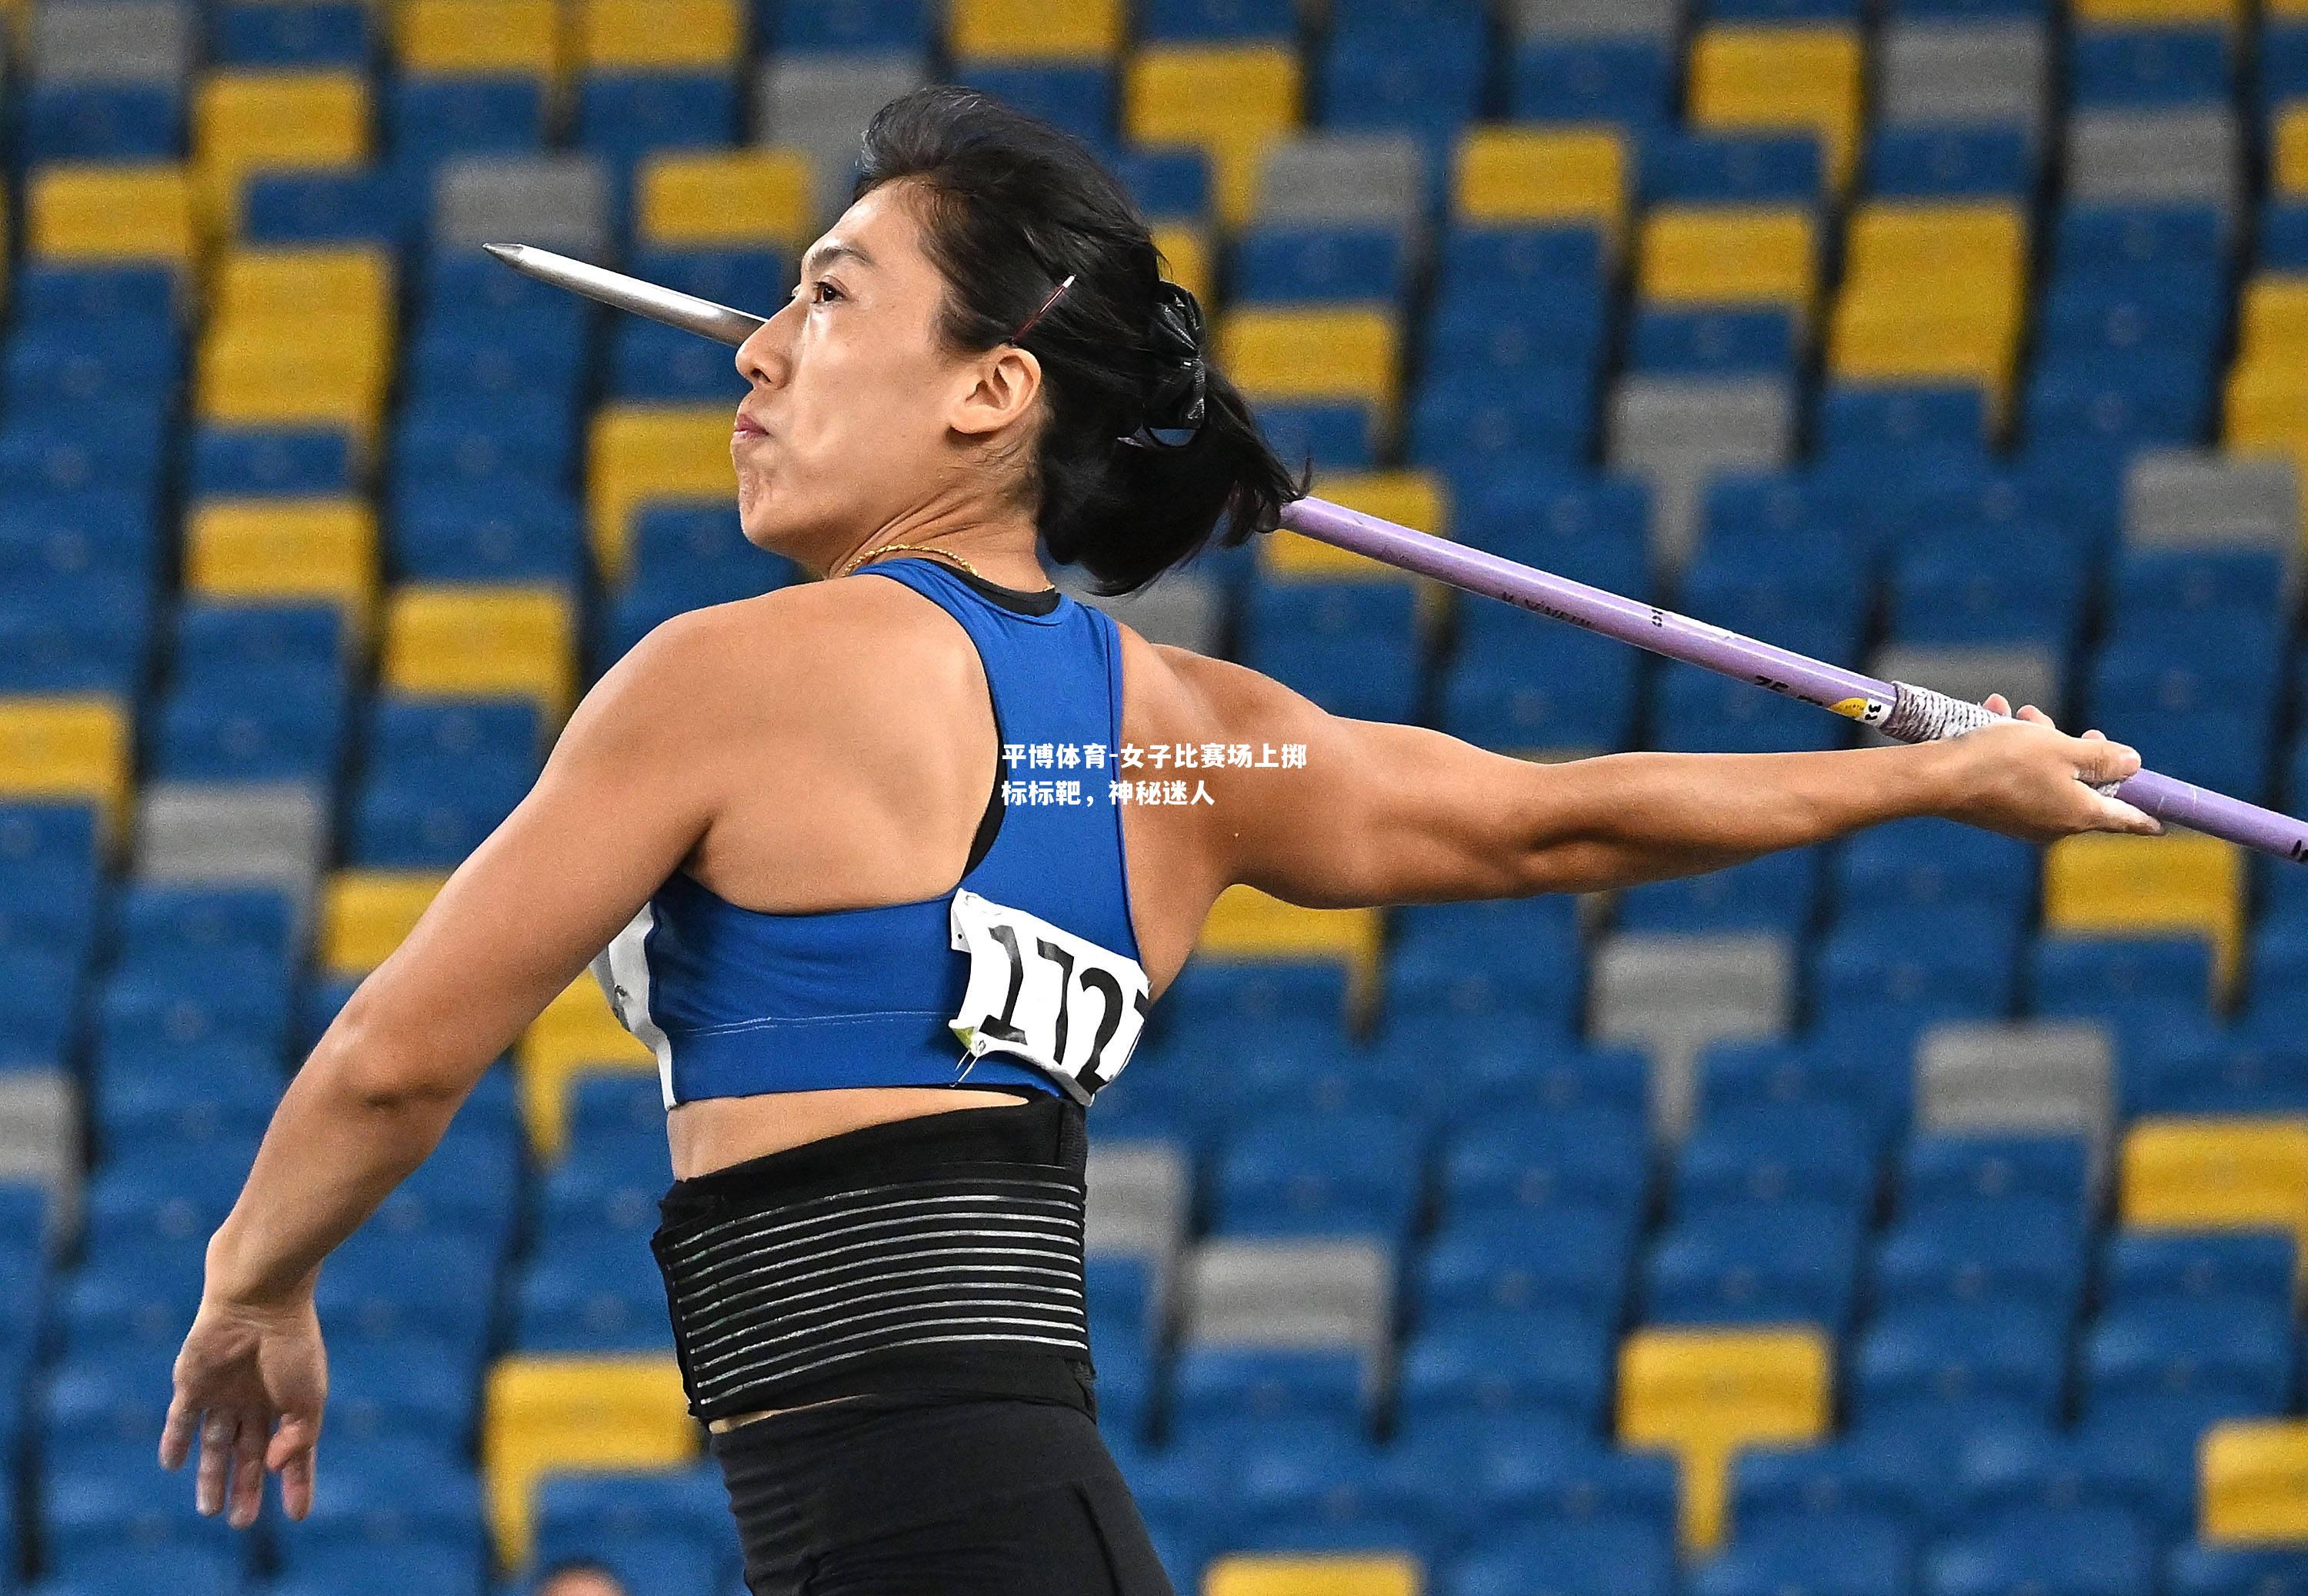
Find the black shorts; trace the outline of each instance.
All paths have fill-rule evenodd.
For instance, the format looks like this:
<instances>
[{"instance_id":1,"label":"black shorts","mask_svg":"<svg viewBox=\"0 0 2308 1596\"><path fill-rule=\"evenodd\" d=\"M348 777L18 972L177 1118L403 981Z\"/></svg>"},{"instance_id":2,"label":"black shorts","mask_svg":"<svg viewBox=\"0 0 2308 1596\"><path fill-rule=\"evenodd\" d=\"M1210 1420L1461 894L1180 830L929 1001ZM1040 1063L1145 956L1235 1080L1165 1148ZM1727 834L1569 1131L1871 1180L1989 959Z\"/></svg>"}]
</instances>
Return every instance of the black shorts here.
<instances>
[{"instance_id":1,"label":"black shorts","mask_svg":"<svg viewBox=\"0 0 2308 1596\"><path fill-rule=\"evenodd\" d=\"M762 1419L709 1435L709 1447L721 1467L744 1550L746 1589L755 1596L1176 1596L1127 1489L1091 1418L1076 1406L1020 1398L879 1393Z\"/></svg>"}]
</instances>

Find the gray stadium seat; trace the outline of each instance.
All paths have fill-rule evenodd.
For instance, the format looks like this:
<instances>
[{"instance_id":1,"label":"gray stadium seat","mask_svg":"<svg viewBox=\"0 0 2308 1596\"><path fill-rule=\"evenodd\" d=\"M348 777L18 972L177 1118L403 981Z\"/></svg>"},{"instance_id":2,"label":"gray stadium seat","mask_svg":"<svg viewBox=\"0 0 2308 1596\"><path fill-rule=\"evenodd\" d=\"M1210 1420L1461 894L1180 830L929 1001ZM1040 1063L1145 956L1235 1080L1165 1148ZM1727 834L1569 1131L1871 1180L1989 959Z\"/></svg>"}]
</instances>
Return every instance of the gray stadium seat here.
<instances>
[{"instance_id":1,"label":"gray stadium seat","mask_svg":"<svg viewBox=\"0 0 2308 1596\"><path fill-rule=\"evenodd\" d=\"M2296 579L2301 539L2298 477L2295 463L2282 455L2231 455L2214 450L2172 449L2140 451L2132 457L2125 480L2123 526L2125 541L2135 546L2229 546L2240 545L2272 548L2283 557L2287 572Z\"/></svg>"},{"instance_id":2,"label":"gray stadium seat","mask_svg":"<svg viewBox=\"0 0 2308 1596\"><path fill-rule=\"evenodd\" d=\"M2237 210L2242 179L2239 133L2233 112L2224 106L2162 110L2090 110L2076 112L2070 119L2065 166L2067 197L2073 202L2210 204L2232 218Z\"/></svg>"},{"instance_id":3,"label":"gray stadium seat","mask_svg":"<svg viewBox=\"0 0 2308 1596\"><path fill-rule=\"evenodd\" d=\"M1312 133L1276 143L1261 162L1256 204L1260 224L1375 225L1408 234L1416 234L1425 210L1424 164L1417 142L1408 135L1382 133Z\"/></svg>"},{"instance_id":4,"label":"gray stadium seat","mask_svg":"<svg viewBox=\"0 0 2308 1596\"><path fill-rule=\"evenodd\" d=\"M1212 1240L1190 1249L1184 1259L1183 1340L1193 1344L1356 1349L1377 1358L1386 1346L1394 1287L1388 1253L1375 1243L1344 1240Z\"/></svg>"},{"instance_id":5,"label":"gray stadium seat","mask_svg":"<svg viewBox=\"0 0 2308 1596\"><path fill-rule=\"evenodd\" d=\"M47 0L30 10L29 43L31 75L45 83L102 82L177 85L188 79L193 61L194 19L189 6L174 0Z\"/></svg>"},{"instance_id":6,"label":"gray stadium seat","mask_svg":"<svg viewBox=\"0 0 2308 1596\"><path fill-rule=\"evenodd\" d=\"M1169 571L1136 593L1109 597L1092 593L1089 575L1078 567L1065 565L1057 572L1056 584L1081 603L1097 607L1141 633L1150 642L1167 643L1200 653L1215 654L1221 647L1224 622L1224 598L1209 573L1190 570Z\"/></svg>"},{"instance_id":7,"label":"gray stadium seat","mask_svg":"<svg viewBox=\"0 0 2308 1596\"><path fill-rule=\"evenodd\" d=\"M83 1163L79 1094L72 1077L62 1071L43 1069L0 1073L0 1181L30 1181L45 1186L58 1201L59 1234L71 1234L78 1206Z\"/></svg>"},{"instance_id":8,"label":"gray stadium seat","mask_svg":"<svg viewBox=\"0 0 2308 1596\"><path fill-rule=\"evenodd\" d=\"M1877 101L1881 121L1887 125L2005 125L2041 133L2046 108L2046 45L2043 29L2025 21L1951 25L1909 21L1887 25L1879 46Z\"/></svg>"},{"instance_id":9,"label":"gray stadium seat","mask_svg":"<svg viewBox=\"0 0 2308 1596\"><path fill-rule=\"evenodd\" d=\"M821 221L829 220L846 206L864 131L874 114L888 102L927 81L921 61L910 56L797 56L775 57L762 67L757 84L755 122L756 142L797 148L809 159L814 176L816 207Z\"/></svg>"},{"instance_id":10,"label":"gray stadium seat","mask_svg":"<svg viewBox=\"0 0 2308 1596\"><path fill-rule=\"evenodd\" d=\"M1887 647L1877 650L1868 667L1869 674L1931 689L1973 702L1982 702L1992 692L2002 692L2015 709L2032 703L2065 725L2061 663L2051 650L2035 645L1967 647ZM1892 742L1873 728L1863 728L1862 743L1880 747Z\"/></svg>"},{"instance_id":11,"label":"gray stadium seat","mask_svg":"<svg viewBox=\"0 0 2308 1596\"><path fill-rule=\"evenodd\" d=\"M2053 1022L1960 1022L1933 1025L1919 1038L1916 1051L1916 1123L1919 1131L2081 1135L2090 1146L2091 1192L2097 1193L2106 1169L2114 1124L2113 1049L2105 1027L2090 1020Z\"/></svg>"},{"instance_id":12,"label":"gray stadium seat","mask_svg":"<svg viewBox=\"0 0 2308 1596\"><path fill-rule=\"evenodd\" d=\"M1645 38L1671 41L1680 33L1684 9L1684 0L1508 0L1509 24L1518 39Z\"/></svg>"},{"instance_id":13,"label":"gray stadium seat","mask_svg":"<svg viewBox=\"0 0 2308 1596\"><path fill-rule=\"evenodd\" d=\"M1653 1128L1669 1141L1680 1139L1691 1120L1696 1053L1710 1041L1776 1037L1787 1029L1793 1000L1795 958L1785 939L1764 934L1698 935L1629 933L1610 935L1598 945L1591 965L1589 1018L1597 1040L1640 1043L1651 1055L1650 1106Z\"/></svg>"},{"instance_id":14,"label":"gray stadium seat","mask_svg":"<svg viewBox=\"0 0 2308 1596\"><path fill-rule=\"evenodd\" d=\"M1189 1174L1184 1155L1174 1143L1158 1141L1138 1143L1099 1143L1089 1148L1087 1168L1088 1203L1085 1247L1091 1252L1143 1254L1167 1262L1179 1249L1186 1227Z\"/></svg>"},{"instance_id":15,"label":"gray stadium seat","mask_svg":"<svg viewBox=\"0 0 2308 1596\"><path fill-rule=\"evenodd\" d=\"M288 889L300 907L307 903L326 858L327 815L323 796L311 787L297 784L204 785L160 783L149 785L141 794L134 847L135 874L149 880L268 882Z\"/></svg>"},{"instance_id":16,"label":"gray stadium seat","mask_svg":"<svg viewBox=\"0 0 2308 1596\"><path fill-rule=\"evenodd\" d=\"M1610 466L1647 477L1652 489L1651 548L1654 561L1666 570L1679 570L1693 546L1700 499L1708 475L1728 466L1774 468L1786 462L1793 442L1795 407L1787 382L1771 379L1686 379L1633 376L1622 380L1612 397L1607 447Z\"/></svg>"},{"instance_id":17,"label":"gray stadium seat","mask_svg":"<svg viewBox=\"0 0 2308 1596\"><path fill-rule=\"evenodd\" d=\"M612 248L607 176L597 158L577 153L466 157L445 161L435 177L433 223L435 245L451 250L504 241L532 244L594 262L607 261Z\"/></svg>"}]
</instances>

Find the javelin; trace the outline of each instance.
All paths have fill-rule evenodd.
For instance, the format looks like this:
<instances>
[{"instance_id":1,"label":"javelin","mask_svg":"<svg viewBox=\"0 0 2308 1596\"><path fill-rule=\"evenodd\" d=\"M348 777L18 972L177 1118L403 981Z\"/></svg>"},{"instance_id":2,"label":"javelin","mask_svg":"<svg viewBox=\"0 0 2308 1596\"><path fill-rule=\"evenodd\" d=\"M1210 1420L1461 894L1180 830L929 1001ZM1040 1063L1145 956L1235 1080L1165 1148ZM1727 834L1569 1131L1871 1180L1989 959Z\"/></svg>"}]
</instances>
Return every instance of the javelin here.
<instances>
[{"instance_id":1,"label":"javelin","mask_svg":"<svg viewBox=\"0 0 2308 1596\"><path fill-rule=\"evenodd\" d=\"M1280 523L1293 531L1408 571L1539 613L1656 653L1725 674L1859 721L1899 742L1918 742L1958 735L2008 716L1925 687L1878 679L1316 498L1303 496L1283 508ZM741 345L764 319L536 247L484 245L488 254L528 276L724 344ZM2308 862L2308 822L2143 768L2118 784L2100 787L2153 817L2296 862Z\"/></svg>"}]
</instances>

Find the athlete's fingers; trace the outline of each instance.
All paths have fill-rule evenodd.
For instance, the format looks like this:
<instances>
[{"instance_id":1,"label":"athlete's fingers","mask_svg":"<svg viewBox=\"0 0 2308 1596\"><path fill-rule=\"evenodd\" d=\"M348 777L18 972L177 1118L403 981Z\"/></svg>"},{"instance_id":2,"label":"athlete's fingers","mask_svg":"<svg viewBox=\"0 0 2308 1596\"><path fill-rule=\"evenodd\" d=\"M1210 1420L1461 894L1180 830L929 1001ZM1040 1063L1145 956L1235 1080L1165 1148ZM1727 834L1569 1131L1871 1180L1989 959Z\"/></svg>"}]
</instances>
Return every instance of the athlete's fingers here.
<instances>
[{"instance_id":1,"label":"athlete's fingers","mask_svg":"<svg viewBox=\"0 0 2308 1596\"><path fill-rule=\"evenodd\" d=\"M307 1450L292 1456L280 1471L280 1492L284 1509L291 1519L301 1521L310 1514L314 1491L315 1457L312 1451Z\"/></svg>"},{"instance_id":2,"label":"athlete's fingers","mask_svg":"<svg viewBox=\"0 0 2308 1596\"><path fill-rule=\"evenodd\" d=\"M318 1429L307 1418L294 1413L284 1415L266 1453L265 1464L280 1474L280 1487L283 1508L292 1519L302 1519L310 1510Z\"/></svg>"},{"instance_id":3,"label":"athlete's fingers","mask_svg":"<svg viewBox=\"0 0 2308 1596\"><path fill-rule=\"evenodd\" d=\"M2077 757L2078 774L2088 782L2098 784L2126 779L2140 769L2141 759L2136 750L2128 745L2102 738L2076 739L2080 746Z\"/></svg>"},{"instance_id":4,"label":"athlete's fingers","mask_svg":"<svg viewBox=\"0 0 2308 1596\"><path fill-rule=\"evenodd\" d=\"M240 1424L232 1454L233 1474L229 1482L228 1522L235 1528L245 1528L254 1523L261 1508L265 1474L264 1461L268 1427L261 1414L246 1417Z\"/></svg>"},{"instance_id":5,"label":"athlete's fingers","mask_svg":"<svg viewBox=\"0 0 2308 1596\"><path fill-rule=\"evenodd\" d=\"M173 1394L159 1441L159 1462L164 1468L172 1471L180 1467L189 1454L193 1441L199 1429L202 1417L201 1411L192 1406L181 1387Z\"/></svg>"},{"instance_id":6,"label":"athlete's fingers","mask_svg":"<svg viewBox=\"0 0 2308 1596\"><path fill-rule=\"evenodd\" d=\"M1992 713L2000 716L2008 716L2011 712L2008 700L2000 693L1990 693L1984 702L1984 707Z\"/></svg>"},{"instance_id":7,"label":"athlete's fingers","mask_svg":"<svg viewBox=\"0 0 2308 1596\"><path fill-rule=\"evenodd\" d=\"M237 1429L234 1415L228 1411L211 1409L201 1429L201 1453L195 1471L195 1507L203 1515L215 1515L221 1508L229 1469L231 1448Z\"/></svg>"},{"instance_id":8,"label":"athlete's fingers","mask_svg":"<svg viewBox=\"0 0 2308 1596\"><path fill-rule=\"evenodd\" d=\"M2093 797L2103 823L2101 828L2149 836L2160 835L2165 831L2161 822L2131 804L2113 796L2093 794Z\"/></svg>"}]
</instances>

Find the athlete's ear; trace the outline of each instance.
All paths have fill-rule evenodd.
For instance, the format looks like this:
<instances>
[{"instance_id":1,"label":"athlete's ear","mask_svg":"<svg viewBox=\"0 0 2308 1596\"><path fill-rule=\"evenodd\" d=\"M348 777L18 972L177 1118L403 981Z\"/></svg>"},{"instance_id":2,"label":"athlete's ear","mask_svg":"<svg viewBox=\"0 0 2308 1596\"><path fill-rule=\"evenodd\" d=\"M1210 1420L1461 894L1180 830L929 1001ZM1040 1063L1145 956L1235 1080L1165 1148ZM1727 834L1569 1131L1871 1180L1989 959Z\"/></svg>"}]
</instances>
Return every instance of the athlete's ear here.
<instances>
[{"instance_id":1,"label":"athlete's ear","mask_svg":"<svg viewBox=\"0 0 2308 1596\"><path fill-rule=\"evenodd\" d=\"M1029 412L1041 387L1042 373L1037 356L1017 345L1003 344L982 356L965 371L966 385L948 417L952 430L973 438L989 436L1015 423Z\"/></svg>"}]
</instances>

